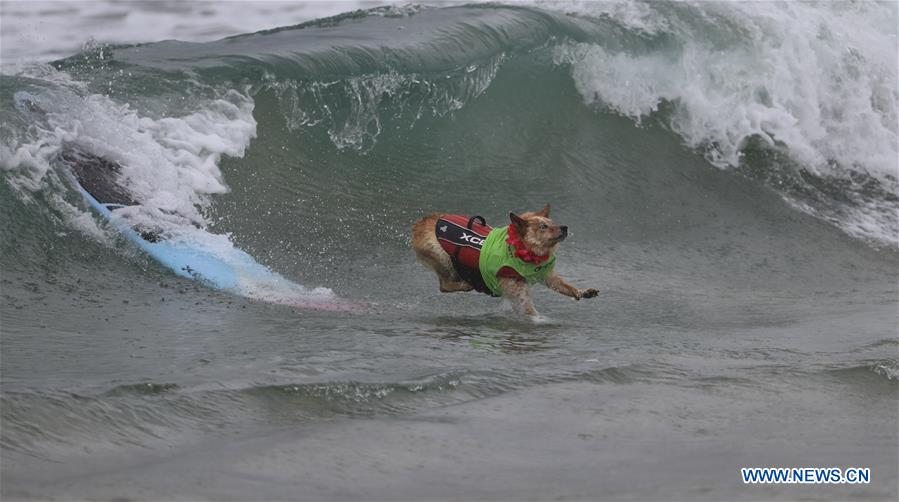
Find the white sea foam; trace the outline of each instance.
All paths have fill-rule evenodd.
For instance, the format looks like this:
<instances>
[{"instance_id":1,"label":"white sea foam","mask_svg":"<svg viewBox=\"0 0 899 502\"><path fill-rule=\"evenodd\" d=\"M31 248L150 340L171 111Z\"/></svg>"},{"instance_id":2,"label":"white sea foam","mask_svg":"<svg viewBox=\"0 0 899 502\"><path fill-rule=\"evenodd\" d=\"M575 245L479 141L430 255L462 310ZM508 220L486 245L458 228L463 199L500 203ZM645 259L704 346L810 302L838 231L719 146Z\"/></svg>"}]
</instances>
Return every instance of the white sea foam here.
<instances>
[{"instance_id":1,"label":"white sea foam","mask_svg":"<svg viewBox=\"0 0 899 502\"><path fill-rule=\"evenodd\" d=\"M90 153L121 164L123 179L142 206L121 211L122 216L133 219L135 223L160 224L167 222L179 226L189 223L202 226L207 223L200 210L207 202L207 195L224 193L228 190L217 164L223 155L240 157L256 133L256 123L252 114L254 101L239 92L229 91L201 105L198 111L181 116L155 119L141 115L126 104L120 104L103 95L91 94L83 96L61 85L58 89L37 93L17 93L18 105L33 107L40 114L43 132L36 141L6 146L4 167L17 170L15 178L32 190L39 189L41 178L49 172L52 158L65 146L76 146Z\"/></svg>"},{"instance_id":2,"label":"white sea foam","mask_svg":"<svg viewBox=\"0 0 899 502\"><path fill-rule=\"evenodd\" d=\"M899 364L893 360L886 360L877 363L872 366L872 371L877 374L887 378L889 380L895 380L899 381Z\"/></svg>"},{"instance_id":3,"label":"white sea foam","mask_svg":"<svg viewBox=\"0 0 899 502\"><path fill-rule=\"evenodd\" d=\"M597 45L572 44L559 51L558 60L573 63L573 77L586 102L600 101L616 111L639 120L657 109L663 101L676 103L677 111L671 125L691 146L714 145L716 163L737 166L741 149L749 137L757 136L773 144L782 144L794 158L815 171L833 175L834 162L844 168L858 169L895 187L897 151L897 73L896 68L897 18L895 4L814 4L758 2L704 3L654 9L651 4L579 4L581 14L614 16L623 23L652 34L669 33L680 46L638 55L608 51Z\"/></svg>"},{"instance_id":4,"label":"white sea foam","mask_svg":"<svg viewBox=\"0 0 899 502\"><path fill-rule=\"evenodd\" d=\"M691 147L705 152L709 160L720 167L738 166L749 139L759 139L785 154L814 175L850 179L860 173L878 180L886 191L899 194L897 166L897 102L897 11L895 3L702 2L677 4L645 2L576 2L544 4L547 8L560 9L584 16L607 17L650 37L665 37L665 42L652 50L614 51L595 44L570 43L557 49L556 62L570 65L577 88L588 104L598 104L638 121L659 110L665 102L673 107L668 125ZM888 207L857 207L840 226L855 235L896 243L899 233L894 203Z\"/></svg>"}]
</instances>

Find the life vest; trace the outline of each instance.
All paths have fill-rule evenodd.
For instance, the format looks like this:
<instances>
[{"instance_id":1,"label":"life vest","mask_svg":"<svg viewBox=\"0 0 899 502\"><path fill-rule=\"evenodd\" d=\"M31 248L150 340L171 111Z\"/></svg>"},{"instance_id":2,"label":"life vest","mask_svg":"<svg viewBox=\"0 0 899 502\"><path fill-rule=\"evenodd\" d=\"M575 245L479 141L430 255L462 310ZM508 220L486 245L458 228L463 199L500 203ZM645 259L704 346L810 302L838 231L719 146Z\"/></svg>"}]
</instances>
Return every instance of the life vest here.
<instances>
[{"instance_id":1,"label":"life vest","mask_svg":"<svg viewBox=\"0 0 899 502\"><path fill-rule=\"evenodd\" d=\"M493 228L487 225L483 217L479 216L468 216L453 214L448 214L440 217L437 221L435 231L438 241L442 247L450 256L454 267L460 278L472 285L475 290L492 296L496 296L485 284L481 274L479 264L481 248L487 237Z\"/></svg>"},{"instance_id":2,"label":"life vest","mask_svg":"<svg viewBox=\"0 0 899 502\"><path fill-rule=\"evenodd\" d=\"M485 284L496 296L500 296L502 292L500 278L511 277L524 281L530 284L544 281L552 272L556 258L552 255L539 261L525 261L517 256L516 249L509 238L509 226L493 229L484 241L479 258L479 267Z\"/></svg>"},{"instance_id":3,"label":"life vest","mask_svg":"<svg viewBox=\"0 0 899 502\"><path fill-rule=\"evenodd\" d=\"M508 234L507 227L495 229L487 225L483 217L477 216L452 215L448 214L440 217L437 221L435 231L438 241L451 258L455 269L460 278L472 285L475 290L492 296L501 296L502 292L499 282L500 278L512 278L532 283L544 280L552 270L555 260L554 256L539 265L523 261L515 256L514 247L507 243Z\"/></svg>"}]
</instances>

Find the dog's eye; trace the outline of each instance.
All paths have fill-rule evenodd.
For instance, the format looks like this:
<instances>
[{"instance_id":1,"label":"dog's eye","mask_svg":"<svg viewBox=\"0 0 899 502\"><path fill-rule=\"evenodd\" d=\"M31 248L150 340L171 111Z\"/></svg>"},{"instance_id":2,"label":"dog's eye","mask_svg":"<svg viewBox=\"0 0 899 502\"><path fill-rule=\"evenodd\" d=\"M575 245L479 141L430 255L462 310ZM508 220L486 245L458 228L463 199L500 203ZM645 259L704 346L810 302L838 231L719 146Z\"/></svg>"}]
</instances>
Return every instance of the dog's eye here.
<instances>
[{"instance_id":1,"label":"dog's eye","mask_svg":"<svg viewBox=\"0 0 899 502\"><path fill-rule=\"evenodd\" d=\"M548 225L544 223L542 223L539 225L539 229L544 230L548 228Z\"/></svg>"}]
</instances>

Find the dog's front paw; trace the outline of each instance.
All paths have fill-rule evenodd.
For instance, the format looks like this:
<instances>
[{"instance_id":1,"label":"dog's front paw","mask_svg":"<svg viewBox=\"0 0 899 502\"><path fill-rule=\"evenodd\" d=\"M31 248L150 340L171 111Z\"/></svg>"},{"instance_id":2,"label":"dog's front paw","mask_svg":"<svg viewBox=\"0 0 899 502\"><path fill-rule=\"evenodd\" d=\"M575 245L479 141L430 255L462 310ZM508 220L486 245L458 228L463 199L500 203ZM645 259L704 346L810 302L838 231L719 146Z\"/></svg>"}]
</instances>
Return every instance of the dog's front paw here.
<instances>
[{"instance_id":1,"label":"dog's front paw","mask_svg":"<svg viewBox=\"0 0 899 502\"><path fill-rule=\"evenodd\" d=\"M592 298L597 296L599 292L599 291L593 288L590 288L579 292L577 299L584 298Z\"/></svg>"}]
</instances>

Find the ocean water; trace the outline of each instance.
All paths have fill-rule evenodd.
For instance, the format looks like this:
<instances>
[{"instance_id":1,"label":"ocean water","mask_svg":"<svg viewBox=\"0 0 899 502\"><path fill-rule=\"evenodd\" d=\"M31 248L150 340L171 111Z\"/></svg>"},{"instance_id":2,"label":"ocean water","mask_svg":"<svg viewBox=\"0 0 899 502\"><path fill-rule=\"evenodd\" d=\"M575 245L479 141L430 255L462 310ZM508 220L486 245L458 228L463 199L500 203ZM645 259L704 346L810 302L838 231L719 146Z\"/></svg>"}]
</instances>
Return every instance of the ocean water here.
<instances>
[{"instance_id":1,"label":"ocean water","mask_svg":"<svg viewBox=\"0 0 899 502\"><path fill-rule=\"evenodd\" d=\"M897 160L897 14L896 3L535 2L509 5L233 2L3 2L0 89L0 493L5 499L612 500L895 500L899 494L899 171ZM547 202L572 233L559 252L557 271L577 287L600 289L599 298L577 302L536 287L537 322L517 316L499 300L472 293L440 295L434 275L416 264L409 246L411 223L433 211L483 215L493 226L506 224L508 212L537 209ZM188 240L226 258L241 249L284 278L287 285L222 291L176 276L147 257L92 211L73 186L61 153L74 148L121 164L120 182L142 205L117 212L121 222L155 228L168 239ZM871 467L872 483L864 485L743 485L739 469L750 466Z\"/></svg>"}]
</instances>

